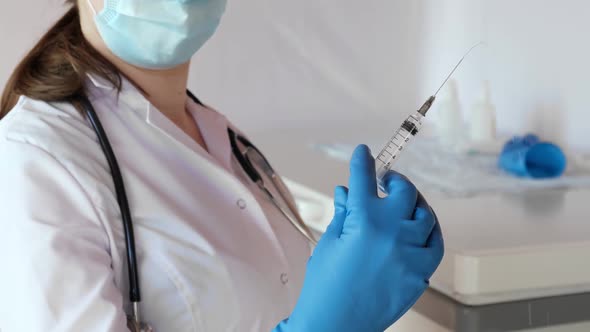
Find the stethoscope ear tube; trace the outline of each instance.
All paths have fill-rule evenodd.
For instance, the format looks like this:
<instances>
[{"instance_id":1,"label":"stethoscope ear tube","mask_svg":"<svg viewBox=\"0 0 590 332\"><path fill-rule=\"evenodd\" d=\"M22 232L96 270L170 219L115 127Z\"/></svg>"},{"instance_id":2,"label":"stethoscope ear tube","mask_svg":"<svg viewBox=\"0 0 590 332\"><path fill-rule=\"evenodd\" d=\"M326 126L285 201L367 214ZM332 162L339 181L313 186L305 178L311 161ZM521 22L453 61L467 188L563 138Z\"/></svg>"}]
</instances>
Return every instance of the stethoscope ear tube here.
<instances>
[{"instance_id":1,"label":"stethoscope ear tube","mask_svg":"<svg viewBox=\"0 0 590 332\"><path fill-rule=\"evenodd\" d=\"M249 159L245 157L246 153L241 151L238 146L237 142L241 137L234 132L231 128L228 128L228 132L230 139L230 144L234 155L238 162L242 167L244 171L248 176L253 183L259 183L262 179L259 174L254 167ZM247 144L240 140L241 143L245 145L247 149L251 148L251 143L247 141Z\"/></svg>"},{"instance_id":2,"label":"stethoscope ear tube","mask_svg":"<svg viewBox=\"0 0 590 332\"><path fill-rule=\"evenodd\" d=\"M105 155L111 171L115 188L117 200L119 205L122 218L127 252L127 260L128 266L130 301L136 303L141 301L138 272L138 266L135 248L135 243L132 219L125 189L123 180L119 166L107 136L96 112L90 101L85 97L80 97L79 101L98 137L98 140Z\"/></svg>"},{"instance_id":3,"label":"stethoscope ear tube","mask_svg":"<svg viewBox=\"0 0 590 332\"><path fill-rule=\"evenodd\" d=\"M230 142L233 153L245 172L253 182L257 184L260 190L266 195L269 200L298 231L313 245L317 245L317 241L310 230L305 223L299 213L296 207L285 194L288 190L280 178L276 173L268 161L260 151L246 138L237 134L230 128L227 129L230 137ZM288 214L278 202L277 198L265 187L261 174L257 171L248 155L249 152L254 152L261 162L256 163L262 170L263 173L267 175L280 196L282 201L286 204L293 215ZM237 144L238 140L246 149L242 152Z\"/></svg>"}]
</instances>

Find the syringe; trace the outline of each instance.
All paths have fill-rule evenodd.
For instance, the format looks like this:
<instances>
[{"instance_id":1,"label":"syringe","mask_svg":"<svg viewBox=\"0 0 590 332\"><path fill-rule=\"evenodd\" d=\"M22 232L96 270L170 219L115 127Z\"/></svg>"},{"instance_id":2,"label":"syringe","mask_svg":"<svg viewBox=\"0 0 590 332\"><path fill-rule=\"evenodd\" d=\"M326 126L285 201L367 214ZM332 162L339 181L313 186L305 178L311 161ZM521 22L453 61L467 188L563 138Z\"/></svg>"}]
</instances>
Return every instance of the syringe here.
<instances>
[{"instance_id":1,"label":"syringe","mask_svg":"<svg viewBox=\"0 0 590 332\"><path fill-rule=\"evenodd\" d=\"M376 168L377 182L381 191L385 192L383 181L385 176L406 146L418 133L422 126L422 121L433 104L437 95L446 84L453 74L461 64L466 57L471 51L482 43L480 42L469 49L459 61L435 93L427 99L420 109L406 119L378 155L376 159Z\"/></svg>"}]
</instances>

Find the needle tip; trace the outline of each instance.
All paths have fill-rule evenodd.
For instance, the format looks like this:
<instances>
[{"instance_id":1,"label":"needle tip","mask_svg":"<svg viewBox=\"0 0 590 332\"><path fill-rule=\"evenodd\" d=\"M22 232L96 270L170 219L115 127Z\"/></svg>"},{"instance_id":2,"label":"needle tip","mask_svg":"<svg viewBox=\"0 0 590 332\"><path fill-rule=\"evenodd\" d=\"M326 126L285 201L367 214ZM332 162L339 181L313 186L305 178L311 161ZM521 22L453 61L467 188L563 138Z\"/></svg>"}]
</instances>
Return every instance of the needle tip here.
<instances>
[{"instance_id":1,"label":"needle tip","mask_svg":"<svg viewBox=\"0 0 590 332\"><path fill-rule=\"evenodd\" d=\"M470 54L472 50L481 45L486 45L484 41L480 41L471 47L463 56L458 62L446 78L438 89L433 96L436 96L445 85L451 77L459 67L466 57Z\"/></svg>"}]
</instances>

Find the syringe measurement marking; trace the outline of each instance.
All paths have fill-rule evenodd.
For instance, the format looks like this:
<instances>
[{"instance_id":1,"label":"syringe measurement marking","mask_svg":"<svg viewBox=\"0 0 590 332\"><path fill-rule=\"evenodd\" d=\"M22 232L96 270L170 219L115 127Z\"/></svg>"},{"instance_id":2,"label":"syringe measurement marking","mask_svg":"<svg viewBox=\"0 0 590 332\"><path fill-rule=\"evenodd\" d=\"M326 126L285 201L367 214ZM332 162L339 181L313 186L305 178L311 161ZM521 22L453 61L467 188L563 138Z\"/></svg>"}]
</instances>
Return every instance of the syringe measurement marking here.
<instances>
[{"instance_id":1,"label":"syringe measurement marking","mask_svg":"<svg viewBox=\"0 0 590 332\"><path fill-rule=\"evenodd\" d=\"M385 148L379 155L378 160L385 164L381 167L388 167L397 157L396 151L403 151L403 142L408 142L409 140L410 133L405 131L407 135L404 135L401 133L396 134L390 141Z\"/></svg>"},{"instance_id":2,"label":"syringe measurement marking","mask_svg":"<svg viewBox=\"0 0 590 332\"><path fill-rule=\"evenodd\" d=\"M379 156L378 160L382 162L383 163L387 163L387 160L386 160L384 155L383 154ZM391 159L395 159L395 155L394 157Z\"/></svg>"},{"instance_id":3,"label":"syringe measurement marking","mask_svg":"<svg viewBox=\"0 0 590 332\"><path fill-rule=\"evenodd\" d=\"M387 149L391 149L392 152L396 150L400 145L397 144L392 141L393 142L390 142L386 148ZM395 149L394 147L395 145Z\"/></svg>"}]
</instances>

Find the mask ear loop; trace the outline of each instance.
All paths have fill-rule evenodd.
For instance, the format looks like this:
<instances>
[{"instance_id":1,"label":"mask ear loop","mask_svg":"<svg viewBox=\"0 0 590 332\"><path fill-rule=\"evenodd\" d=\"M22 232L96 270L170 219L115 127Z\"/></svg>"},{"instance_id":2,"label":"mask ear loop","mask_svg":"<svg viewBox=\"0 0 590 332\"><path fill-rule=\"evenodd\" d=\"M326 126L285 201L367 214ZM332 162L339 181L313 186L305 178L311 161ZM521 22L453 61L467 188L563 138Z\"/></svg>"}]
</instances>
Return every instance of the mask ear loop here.
<instances>
[{"instance_id":1,"label":"mask ear loop","mask_svg":"<svg viewBox=\"0 0 590 332\"><path fill-rule=\"evenodd\" d=\"M97 12L91 0L87 0L87 2L95 17L97 14Z\"/></svg>"}]
</instances>

